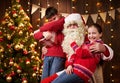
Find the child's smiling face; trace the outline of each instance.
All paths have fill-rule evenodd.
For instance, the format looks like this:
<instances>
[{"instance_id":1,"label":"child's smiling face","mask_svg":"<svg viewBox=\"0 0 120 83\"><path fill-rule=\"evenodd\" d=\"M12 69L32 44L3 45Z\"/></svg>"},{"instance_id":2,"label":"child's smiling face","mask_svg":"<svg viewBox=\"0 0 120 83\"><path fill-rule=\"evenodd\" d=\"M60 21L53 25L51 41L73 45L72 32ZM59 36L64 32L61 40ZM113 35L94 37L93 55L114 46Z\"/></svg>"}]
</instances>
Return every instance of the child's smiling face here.
<instances>
[{"instance_id":1,"label":"child's smiling face","mask_svg":"<svg viewBox=\"0 0 120 83\"><path fill-rule=\"evenodd\" d=\"M88 38L90 42L93 42L100 39L102 35L102 33L99 33L98 29L93 26L92 26L88 28Z\"/></svg>"}]
</instances>

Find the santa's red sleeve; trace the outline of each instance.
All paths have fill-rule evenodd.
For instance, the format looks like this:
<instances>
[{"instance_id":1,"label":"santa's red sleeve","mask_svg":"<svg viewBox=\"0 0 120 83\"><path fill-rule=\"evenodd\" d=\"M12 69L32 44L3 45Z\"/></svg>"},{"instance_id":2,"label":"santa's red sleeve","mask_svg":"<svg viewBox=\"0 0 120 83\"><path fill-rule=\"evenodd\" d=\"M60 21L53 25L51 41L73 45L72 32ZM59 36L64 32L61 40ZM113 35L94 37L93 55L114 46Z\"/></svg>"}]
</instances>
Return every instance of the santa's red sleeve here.
<instances>
[{"instance_id":1,"label":"santa's red sleeve","mask_svg":"<svg viewBox=\"0 0 120 83\"><path fill-rule=\"evenodd\" d=\"M41 32L46 31L53 31L57 32L58 31L62 31L64 26L64 17L56 21L53 21L44 25L41 27L40 26L40 30Z\"/></svg>"},{"instance_id":2,"label":"santa's red sleeve","mask_svg":"<svg viewBox=\"0 0 120 83\"><path fill-rule=\"evenodd\" d=\"M53 83L51 82L59 76L55 73L55 74L52 75L40 81L42 82L39 83Z\"/></svg>"},{"instance_id":3,"label":"santa's red sleeve","mask_svg":"<svg viewBox=\"0 0 120 83\"><path fill-rule=\"evenodd\" d=\"M110 54L108 49L105 45L106 51L102 53L107 57L109 57Z\"/></svg>"}]
</instances>

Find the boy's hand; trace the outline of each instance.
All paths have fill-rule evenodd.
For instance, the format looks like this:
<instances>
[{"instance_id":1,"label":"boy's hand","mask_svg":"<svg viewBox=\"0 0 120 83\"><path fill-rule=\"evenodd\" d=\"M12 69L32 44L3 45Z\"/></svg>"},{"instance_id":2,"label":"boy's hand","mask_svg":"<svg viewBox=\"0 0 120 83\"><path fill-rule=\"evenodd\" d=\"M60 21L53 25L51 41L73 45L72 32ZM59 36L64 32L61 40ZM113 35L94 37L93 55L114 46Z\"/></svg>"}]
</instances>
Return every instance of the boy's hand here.
<instances>
[{"instance_id":1,"label":"boy's hand","mask_svg":"<svg viewBox=\"0 0 120 83\"><path fill-rule=\"evenodd\" d=\"M43 35L46 40L47 40L51 39L52 35L52 33L48 31L44 32L43 31Z\"/></svg>"}]
</instances>

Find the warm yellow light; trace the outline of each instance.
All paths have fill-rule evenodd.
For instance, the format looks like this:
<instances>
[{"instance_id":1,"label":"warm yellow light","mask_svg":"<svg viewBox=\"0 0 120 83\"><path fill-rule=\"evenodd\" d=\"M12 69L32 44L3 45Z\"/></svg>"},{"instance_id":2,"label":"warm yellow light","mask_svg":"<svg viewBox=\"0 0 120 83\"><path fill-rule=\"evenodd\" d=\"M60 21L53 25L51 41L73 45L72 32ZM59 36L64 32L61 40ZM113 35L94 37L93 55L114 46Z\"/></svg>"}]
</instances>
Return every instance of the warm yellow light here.
<instances>
[{"instance_id":1,"label":"warm yellow light","mask_svg":"<svg viewBox=\"0 0 120 83\"><path fill-rule=\"evenodd\" d=\"M48 19L46 19L45 22L48 22Z\"/></svg>"},{"instance_id":2,"label":"warm yellow light","mask_svg":"<svg viewBox=\"0 0 120 83\"><path fill-rule=\"evenodd\" d=\"M111 81L114 82L114 80Z\"/></svg>"},{"instance_id":3,"label":"warm yellow light","mask_svg":"<svg viewBox=\"0 0 120 83\"><path fill-rule=\"evenodd\" d=\"M74 2L76 0L71 0Z\"/></svg>"},{"instance_id":4,"label":"warm yellow light","mask_svg":"<svg viewBox=\"0 0 120 83\"><path fill-rule=\"evenodd\" d=\"M111 10L115 8L111 6L110 8Z\"/></svg>"},{"instance_id":5,"label":"warm yellow light","mask_svg":"<svg viewBox=\"0 0 120 83\"><path fill-rule=\"evenodd\" d=\"M98 10L99 14L101 11L102 10Z\"/></svg>"},{"instance_id":6,"label":"warm yellow light","mask_svg":"<svg viewBox=\"0 0 120 83\"><path fill-rule=\"evenodd\" d=\"M85 12L86 13L88 13L87 9Z\"/></svg>"},{"instance_id":7,"label":"warm yellow light","mask_svg":"<svg viewBox=\"0 0 120 83\"><path fill-rule=\"evenodd\" d=\"M112 68L115 68L115 66L112 66Z\"/></svg>"},{"instance_id":8,"label":"warm yellow light","mask_svg":"<svg viewBox=\"0 0 120 83\"><path fill-rule=\"evenodd\" d=\"M59 2L55 3L58 5L59 5Z\"/></svg>"},{"instance_id":9,"label":"warm yellow light","mask_svg":"<svg viewBox=\"0 0 120 83\"><path fill-rule=\"evenodd\" d=\"M107 20L107 24L110 24L112 22L108 21Z\"/></svg>"},{"instance_id":10,"label":"warm yellow light","mask_svg":"<svg viewBox=\"0 0 120 83\"><path fill-rule=\"evenodd\" d=\"M110 44L109 42L109 46L112 46L111 42Z\"/></svg>"},{"instance_id":11,"label":"warm yellow light","mask_svg":"<svg viewBox=\"0 0 120 83\"><path fill-rule=\"evenodd\" d=\"M109 75L112 76L112 74Z\"/></svg>"},{"instance_id":12,"label":"warm yellow light","mask_svg":"<svg viewBox=\"0 0 120 83\"><path fill-rule=\"evenodd\" d=\"M85 5L88 6L87 2Z\"/></svg>"},{"instance_id":13,"label":"warm yellow light","mask_svg":"<svg viewBox=\"0 0 120 83\"><path fill-rule=\"evenodd\" d=\"M110 30L113 31L113 29Z\"/></svg>"},{"instance_id":14,"label":"warm yellow light","mask_svg":"<svg viewBox=\"0 0 120 83\"><path fill-rule=\"evenodd\" d=\"M72 8L73 9L75 9L74 5Z\"/></svg>"},{"instance_id":15,"label":"warm yellow light","mask_svg":"<svg viewBox=\"0 0 120 83\"><path fill-rule=\"evenodd\" d=\"M51 4L47 4L48 8L50 5Z\"/></svg>"},{"instance_id":16,"label":"warm yellow light","mask_svg":"<svg viewBox=\"0 0 120 83\"><path fill-rule=\"evenodd\" d=\"M100 7L102 4L99 2L97 2L96 5L98 7Z\"/></svg>"},{"instance_id":17,"label":"warm yellow light","mask_svg":"<svg viewBox=\"0 0 120 83\"><path fill-rule=\"evenodd\" d=\"M114 38L113 34L111 37L112 38Z\"/></svg>"}]
</instances>

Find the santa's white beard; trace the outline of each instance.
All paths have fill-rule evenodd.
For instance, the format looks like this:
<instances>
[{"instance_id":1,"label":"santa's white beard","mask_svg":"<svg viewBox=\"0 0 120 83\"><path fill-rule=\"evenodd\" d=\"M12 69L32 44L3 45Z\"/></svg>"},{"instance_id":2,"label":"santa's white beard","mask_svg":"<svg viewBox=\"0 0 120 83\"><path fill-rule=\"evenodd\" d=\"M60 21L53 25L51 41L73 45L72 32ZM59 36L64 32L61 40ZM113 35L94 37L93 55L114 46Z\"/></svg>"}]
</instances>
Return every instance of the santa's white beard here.
<instances>
[{"instance_id":1,"label":"santa's white beard","mask_svg":"<svg viewBox=\"0 0 120 83\"><path fill-rule=\"evenodd\" d=\"M84 29L80 28L72 29L66 28L63 30L64 38L64 39L62 43L63 50L68 56L68 57L72 55L74 52L71 46L70 45L71 43L75 41L79 47L82 43L83 45L84 39L84 31L85 33Z\"/></svg>"}]
</instances>

